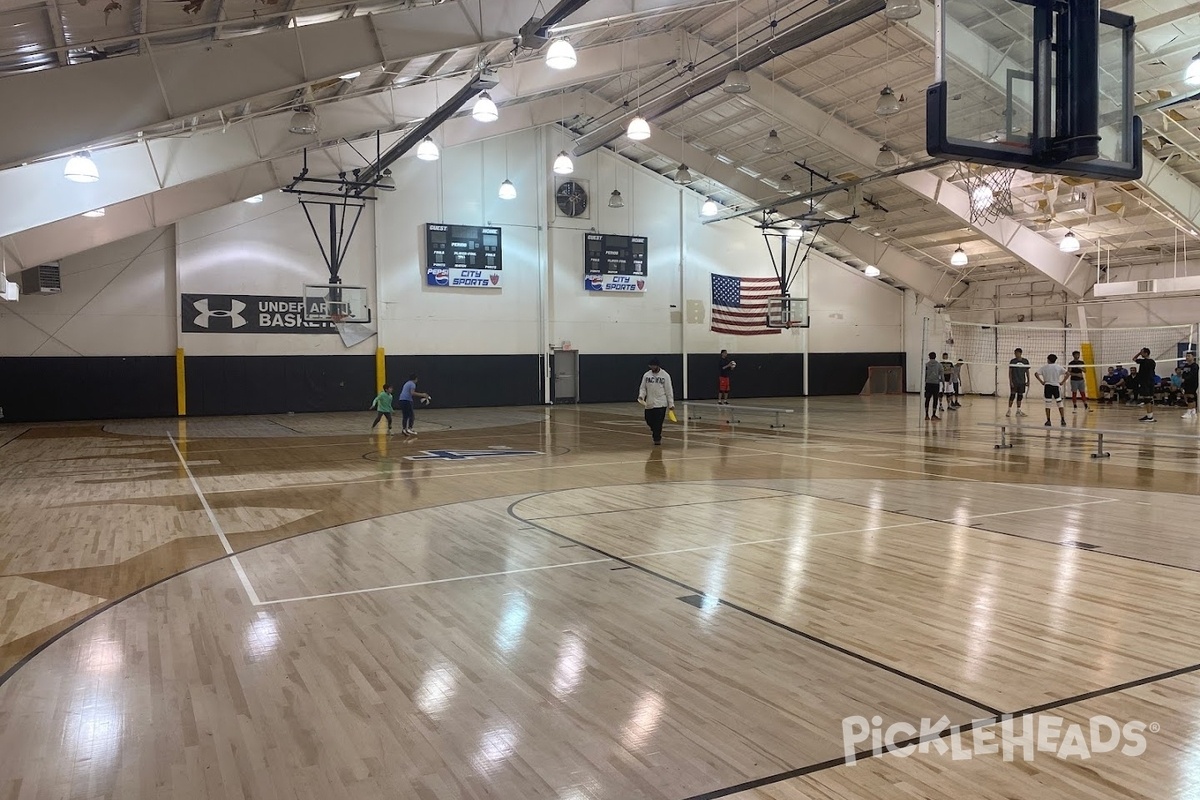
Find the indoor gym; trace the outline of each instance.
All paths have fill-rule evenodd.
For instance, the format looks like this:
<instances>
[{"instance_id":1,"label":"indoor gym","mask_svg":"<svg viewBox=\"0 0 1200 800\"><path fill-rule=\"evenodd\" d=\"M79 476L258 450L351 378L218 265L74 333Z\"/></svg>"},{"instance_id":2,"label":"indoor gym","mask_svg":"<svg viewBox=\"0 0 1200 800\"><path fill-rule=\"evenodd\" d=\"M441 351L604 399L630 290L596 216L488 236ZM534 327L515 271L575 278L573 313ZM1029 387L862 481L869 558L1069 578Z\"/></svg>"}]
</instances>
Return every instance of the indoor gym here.
<instances>
[{"instance_id":1,"label":"indoor gym","mask_svg":"<svg viewBox=\"0 0 1200 800\"><path fill-rule=\"evenodd\" d=\"M1 147L0 243L5 273L0 322L0 798L34 798L1154 798L1193 797L1200 769L1200 558L1195 547L1199 430L1169 378L1197 345L1198 131L1200 23L1186 2L1037 6L1001 0L777 1L406 2L378 4L135 3L6 5L0 93L12 120ZM1020 346L1033 371L1080 350L1087 404L1046 405L1036 378L1008 417L1013 350ZM672 379L675 417L655 447L636 397L652 357ZM380 388L418 374L414 435L371 425ZM1147 409L1132 378L1100 403L1108 367L1127 366L1147 346L1161 380ZM928 353L959 379L928 421L922 397ZM733 356L729 406L716 405L722 348Z\"/></svg>"}]
</instances>

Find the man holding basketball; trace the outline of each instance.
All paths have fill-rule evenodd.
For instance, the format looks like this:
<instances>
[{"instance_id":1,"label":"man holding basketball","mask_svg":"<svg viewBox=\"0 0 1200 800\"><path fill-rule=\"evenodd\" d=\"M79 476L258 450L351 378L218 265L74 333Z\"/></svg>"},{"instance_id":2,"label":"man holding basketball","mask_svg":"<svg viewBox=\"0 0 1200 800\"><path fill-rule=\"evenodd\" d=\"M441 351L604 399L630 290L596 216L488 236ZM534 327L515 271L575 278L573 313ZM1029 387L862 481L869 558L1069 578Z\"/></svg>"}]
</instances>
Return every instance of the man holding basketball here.
<instances>
[{"instance_id":1,"label":"man holding basketball","mask_svg":"<svg viewBox=\"0 0 1200 800\"><path fill-rule=\"evenodd\" d=\"M720 354L720 361L718 391L718 404L723 404L728 405L729 401L729 395L731 388L731 378L732 372L736 365L727 351L723 349Z\"/></svg>"},{"instance_id":2,"label":"man holding basketball","mask_svg":"<svg viewBox=\"0 0 1200 800\"><path fill-rule=\"evenodd\" d=\"M431 395L416 390L418 378L417 374L413 372L403 386L398 401L402 415L402 433L407 436L416 436L415 426L414 399L419 399L428 404L431 400Z\"/></svg>"}]
</instances>

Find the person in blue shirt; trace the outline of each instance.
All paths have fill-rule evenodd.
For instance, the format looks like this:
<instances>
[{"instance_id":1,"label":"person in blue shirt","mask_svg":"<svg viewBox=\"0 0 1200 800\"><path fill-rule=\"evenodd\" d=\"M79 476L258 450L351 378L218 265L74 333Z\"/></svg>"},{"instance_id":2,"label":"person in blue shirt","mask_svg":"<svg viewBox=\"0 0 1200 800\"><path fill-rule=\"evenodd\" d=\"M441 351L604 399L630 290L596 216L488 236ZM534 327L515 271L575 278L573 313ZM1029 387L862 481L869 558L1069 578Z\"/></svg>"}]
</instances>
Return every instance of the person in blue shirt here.
<instances>
[{"instance_id":1,"label":"person in blue shirt","mask_svg":"<svg viewBox=\"0 0 1200 800\"><path fill-rule=\"evenodd\" d=\"M412 373L402 387L398 400L402 416L402 433L408 436L416 436L415 425L414 399L419 399L428 404L432 399L429 394L417 390L418 377L416 373Z\"/></svg>"}]
</instances>

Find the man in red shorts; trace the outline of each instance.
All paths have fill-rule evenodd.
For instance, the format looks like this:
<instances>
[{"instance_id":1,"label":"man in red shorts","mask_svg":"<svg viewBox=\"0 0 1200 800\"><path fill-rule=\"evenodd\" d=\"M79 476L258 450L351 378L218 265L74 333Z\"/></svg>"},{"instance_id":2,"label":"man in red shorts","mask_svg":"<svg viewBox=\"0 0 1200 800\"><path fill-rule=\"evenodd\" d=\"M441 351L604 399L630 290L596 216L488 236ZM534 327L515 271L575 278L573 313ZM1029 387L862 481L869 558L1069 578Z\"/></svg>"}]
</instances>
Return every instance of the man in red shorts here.
<instances>
[{"instance_id":1,"label":"man in red shorts","mask_svg":"<svg viewBox=\"0 0 1200 800\"><path fill-rule=\"evenodd\" d=\"M731 374L736 365L727 351L723 349L720 354L720 367L718 389L718 404L724 404L728 405L728 400L731 387Z\"/></svg>"}]
</instances>

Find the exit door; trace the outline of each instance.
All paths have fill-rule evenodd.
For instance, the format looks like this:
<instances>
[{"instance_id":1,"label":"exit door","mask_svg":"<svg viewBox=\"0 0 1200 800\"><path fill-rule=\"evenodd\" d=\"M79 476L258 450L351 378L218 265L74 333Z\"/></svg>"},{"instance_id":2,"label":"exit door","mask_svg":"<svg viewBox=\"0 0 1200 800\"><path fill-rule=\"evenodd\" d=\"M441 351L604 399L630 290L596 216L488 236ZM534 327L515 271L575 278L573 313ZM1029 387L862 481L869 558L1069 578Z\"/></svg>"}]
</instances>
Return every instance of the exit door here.
<instances>
[{"instance_id":1,"label":"exit door","mask_svg":"<svg viewBox=\"0 0 1200 800\"><path fill-rule=\"evenodd\" d=\"M553 360L554 378L554 389L553 400L554 404L563 403L577 403L579 398L578 361L578 351L560 349L555 351Z\"/></svg>"}]
</instances>

